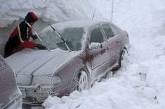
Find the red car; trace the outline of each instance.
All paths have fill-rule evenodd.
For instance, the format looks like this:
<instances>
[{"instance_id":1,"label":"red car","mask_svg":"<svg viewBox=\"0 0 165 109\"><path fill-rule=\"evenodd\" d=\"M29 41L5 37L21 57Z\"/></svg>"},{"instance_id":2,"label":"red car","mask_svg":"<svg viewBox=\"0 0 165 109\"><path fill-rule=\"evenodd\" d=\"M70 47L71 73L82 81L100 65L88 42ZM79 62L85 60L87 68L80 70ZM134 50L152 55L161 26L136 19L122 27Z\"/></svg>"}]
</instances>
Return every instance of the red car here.
<instances>
[{"instance_id":1,"label":"red car","mask_svg":"<svg viewBox=\"0 0 165 109\"><path fill-rule=\"evenodd\" d=\"M40 34L42 42L46 47L47 45L48 50L38 50L26 49L14 54L6 59L9 65L13 68L16 73L16 77L18 85L22 92L23 93L24 101L30 103L41 103L49 96L47 95L60 96L66 95L75 90L83 90L91 87L94 82L100 79L104 76L110 71L117 70L121 65L121 58L123 54L123 50L128 46L129 40L127 32L122 30L113 24L109 22L105 21L71 21L69 22L65 22L59 23L46 27Z\"/></svg>"}]
</instances>

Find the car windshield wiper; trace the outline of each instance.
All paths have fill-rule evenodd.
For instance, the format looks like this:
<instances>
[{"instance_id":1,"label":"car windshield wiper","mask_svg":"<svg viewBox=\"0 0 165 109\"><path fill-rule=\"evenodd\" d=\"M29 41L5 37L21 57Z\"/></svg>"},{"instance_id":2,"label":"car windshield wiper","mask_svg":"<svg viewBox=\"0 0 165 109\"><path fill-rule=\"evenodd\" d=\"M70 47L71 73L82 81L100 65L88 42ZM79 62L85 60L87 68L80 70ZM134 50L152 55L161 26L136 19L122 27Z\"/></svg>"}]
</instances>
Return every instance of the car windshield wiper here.
<instances>
[{"instance_id":1,"label":"car windshield wiper","mask_svg":"<svg viewBox=\"0 0 165 109\"><path fill-rule=\"evenodd\" d=\"M68 50L71 51L71 50L67 44L65 40L61 35L59 32L57 32L55 28L51 25L50 26L57 35L63 42Z\"/></svg>"}]
</instances>

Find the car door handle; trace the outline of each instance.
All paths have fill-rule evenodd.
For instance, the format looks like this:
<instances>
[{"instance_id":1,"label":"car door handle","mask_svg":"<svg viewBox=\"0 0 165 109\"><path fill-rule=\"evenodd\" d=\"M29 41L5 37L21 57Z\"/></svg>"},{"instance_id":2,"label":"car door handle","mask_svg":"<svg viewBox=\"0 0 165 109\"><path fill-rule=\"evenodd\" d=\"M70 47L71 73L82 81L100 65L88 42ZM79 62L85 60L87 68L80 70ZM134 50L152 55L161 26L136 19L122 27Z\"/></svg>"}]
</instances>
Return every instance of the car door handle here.
<instances>
[{"instance_id":1,"label":"car door handle","mask_svg":"<svg viewBox=\"0 0 165 109\"><path fill-rule=\"evenodd\" d=\"M120 41L116 41L117 45L118 44L122 43Z\"/></svg>"},{"instance_id":2,"label":"car door handle","mask_svg":"<svg viewBox=\"0 0 165 109\"><path fill-rule=\"evenodd\" d=\"M103 48L102 42L100 45L100 48Z\"/></svg>"}]
</instances>

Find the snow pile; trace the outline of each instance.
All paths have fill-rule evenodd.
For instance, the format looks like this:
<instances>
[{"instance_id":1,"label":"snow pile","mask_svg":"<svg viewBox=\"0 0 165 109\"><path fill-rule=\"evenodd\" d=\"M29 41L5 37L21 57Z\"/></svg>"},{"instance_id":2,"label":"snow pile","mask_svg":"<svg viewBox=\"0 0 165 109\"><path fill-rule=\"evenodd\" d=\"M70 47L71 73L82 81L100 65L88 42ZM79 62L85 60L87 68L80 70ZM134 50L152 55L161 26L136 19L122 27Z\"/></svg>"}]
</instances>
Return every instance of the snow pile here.
<instances>
[{"instance_id":1,"label":"snow pile","mask_svg":"<svg viewBox=\"0 0 165 109\"><path fill-rule=\"evenodd\" d=\"M28 11L35 11L41 19L48 21L53 21L58 22L66 20L72 20L76 19L77 20L86 18L91 19L93 15L97 13L97 16L104 18L100 13L99 15L99 11L95 10L94 6L91 5L91 3L94 3L88 0L84 1L80 0L34 0L36 1L32 0L9 0L7 1L2 1L4 2L0 4L0 11L1 9L0 16L0 26L1 28L6 26L16 20L19 20L20 18L24 18Z\"/></svg>"},{"instance_id":2,"label":"snow pile","mask_svg":"<svg viewBox=\"0 0 165 109\"><path fill-rule=\"evenodd\" d=\"M34 0L36 1L30 0L6 0L8 1L3 1L3 3L0 4L0 11L1 9L0 16L0 27L4 27L16 20L19 20L20 18L24 18L24 17L27 13L29 11L33 10L39 13L40 14L46 7L45 2L47 1L41 0ZM0 1L2 2L2 0Z\"/></svg>"},{"instance_id":3,"label":"snow pile","mask_svg":"<svg viewBox=\"0 0 165 109\"><path fill-rule=\"evenodd\" d=\"M68 97L62 97L61 99L56 97L50 97L46 100L44 104L47 108L48 109L76 109L74 108L83 109L90 109L94 107L96 108L94 109L141 109L145 108L149 109L154 105L147 105L153 103L157 103L152 97L151 92L151 90L154 95L155 93L155 91L154 90L150 88L146 88L145 91L145 92L140 87L138 92L133 88L135 87L131 87L129 81L127 82L123 82L123 80L116 79L112 79L105 82L100 83L96 84L93 88L88 91L85 91L81 93L75 91ZM150 92L150 94L148 94L148 98L144 98L142 94L145 93L147 93ZM152 101L148 101L148 99L151 99L153 100Z\"/></svg>"},{"instance_id":4,"label":"snow pile","mask_svg":"<svg viewBox=\"0 0 165 109\"><path fill-rule=\"evenodd\" d=\"M122 64L123 66L117 73L114 77L99 83L96 83L93 88L89 90L81 92L76 92L78 91L73 92L70 96L66 97L59 98L55 97L49 97L43 105L48 109L89 109L93 108L100 109L164 109L165 107L164 100L165 102L165 76L164 71L165 73L165 66L164 68L165 62L165 31L164 33L165 28L164 24L165 20L164 14L165 10L164 5L165 5L165 1L160 0L154 1L156 0L144 0L146 1L140 0L114 0L114 6L113 21L129 32L131 46L129 50L129 55L126 56ZM96 8L101 11L109 7L103 7L99 6L99 4L95 4ZM101 4L105 3L109 0L104 0L99 2ZM109 14L110 17L113 14Z\"/></svg>"}]
</instances>

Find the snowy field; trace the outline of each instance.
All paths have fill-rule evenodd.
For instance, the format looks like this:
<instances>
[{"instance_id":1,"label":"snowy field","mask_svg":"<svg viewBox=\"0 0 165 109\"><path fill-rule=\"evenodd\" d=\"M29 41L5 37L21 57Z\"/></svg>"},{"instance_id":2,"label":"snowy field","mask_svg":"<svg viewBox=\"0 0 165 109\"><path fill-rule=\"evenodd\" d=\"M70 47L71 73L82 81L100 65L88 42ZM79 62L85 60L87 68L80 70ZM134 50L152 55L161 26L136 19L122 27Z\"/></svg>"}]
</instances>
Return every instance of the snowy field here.
<instances>
[{"instance_id":1,"label":"snowy field","mask_svg":"<svg viewBox=\"0 0 165 109\"><path fill-rule=\"evenodd\" d=\"M112 5L112 0L97 0L93 3L94 0L86 0L86 2L80 0L82 5L80 6L78 0L72 0L74 2L70 2L71 0L56 0L56 2L53 0L36 0L35 3L30 2L24 6L23 5L24 9L21 8L13 11L14 15L11 14L11 8L7 8L6 12L0 12L1 17L4 13L5 19L4 18L5 24L1 24L1 26L6 26L11 20L16 19L23 17L26 9L34 8L40 15L43 19L47 20L51 20L60 21L78 18L90 18L93 16L96 18L100 18L100 17L112 20L116 24L120 26L123 29L128 31L130 39L130 43L129 54L125 56L125 58L122 63L122 67L114 76L95 84L91 89L81 92L74 91L70 96L65 96L61 98L55 97L49 97L43 104L46 109L89 109L93 108L98 109L165 109L165 69L164 64L165 66L165 1L163 0L114 0ZM0 4L0 9L3 10L7 6L16 7L16 1L13 5L11 0L9 0L8 5ZM20 4L26 0L16 0ZM59 4L58 7L54 7L53 3L54 4ZM58 9L63 9L63 6L65 10L61 11ZM19 9L19 15L15 16L18 12ZM39 5L36 1L40 1ZM49 3L51 7L47 7ZM112 11L112 6L114 7ZM6 21L9 17L10 19ZM42 10L46 9L46 11ZM73 9L71 8L76 7ZM58 14L51 14L56 13Z\"/></svg>"}]
</instances>

